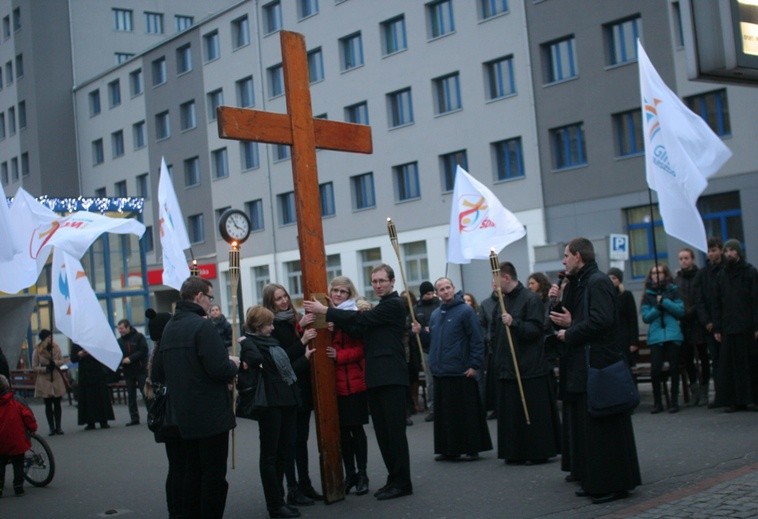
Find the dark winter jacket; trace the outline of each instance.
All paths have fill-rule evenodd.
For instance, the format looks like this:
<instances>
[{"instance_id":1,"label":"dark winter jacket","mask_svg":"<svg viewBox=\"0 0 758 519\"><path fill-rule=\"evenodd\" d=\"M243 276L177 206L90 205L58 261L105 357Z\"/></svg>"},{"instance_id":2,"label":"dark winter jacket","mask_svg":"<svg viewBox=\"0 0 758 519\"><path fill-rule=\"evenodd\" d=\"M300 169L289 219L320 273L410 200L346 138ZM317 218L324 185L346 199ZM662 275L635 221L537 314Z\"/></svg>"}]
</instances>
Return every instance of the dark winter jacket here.
<instances>
[{"instance_id":1,"label":"dark winter jacket","mask_svg":"<svg viewBox=\"0 0 758 519\"><path fill-rule=\"evenodd\" d=\"M758 332L758 273L755 267L741 259L735 264L725 263L724 268L717 277L713 304L714 316L714 333L719 333L732 335Z\"/></svg>"},{"instance_id":2,"label":"dark winter jacket","mask_svg":"<svg viewBox=\"0 0 758 519\"><path fill-rule=\"evenodd\" d=\"M701 344L705 342L705 327L699 322L696 301L696 292L698 288L695 281L698 275L699 269L694 265L690 270L678 270L675 280L675 283L679 289L681 297L684 303L685 312L680 321L683 335L686 341L691 344Z\"/></svg>"},{"instance_id":3,"label":"dark winter jacket","mask_svg":"<svg viewBox=\"0 0 758 519\"><path fill-rule=\"evenodd\" d=\"M651 287L647 288L641 304L641 314L643 322L648 324L647 342L648 346L658 345L668 342L674 342L680 344L683 340L683 336L679 321L685 315L685 305L679 295L678 287L674 284L670 284L661 292L663 297L659 305L657 301L658 290Z\"/></svg>"},{"instance_id":4,"label":"dark winter jacket","mask_svg":"<svg viewBox=\"0 0 758 519\"><path fill-rule=\"evenodd\" d=\"M633 353L629 351L630 346L638 346L639 342L639 328L637 306L633 294L627 290L620 292L617 287L618 308L616 338L619 349L625 356L630 365L634 366L638 357L638 352Z\"/></svg>"},{"instance_id":5,"label":"dark winter jacket","mask_svg":"<svg viewBox=\"0 0 758 519\"><path fill-rule=\"evenodd\" d=\"M414 307L414 313L417 321L422 327L422 329L428 327L429 325L432 313L440 306L441 303L437 296L429 300L420 299ZM420 333L422 348L425 353L429 353L430 345L430 335L428 334ZM412 342L416 342L414 338Z\"/></svg>"},{"instance_id":6,"label":"dark winter jacket","mask_svg":"<svg viewBox=\"0 0 758 519\"><path fill-rule=\"evenodd\" d=\"M520 283L508 294L504 294L506 311L513 319L510 329L511 338L518 362L519 372L522 379L533 378L543 376L547 373L548 367L546 363L544 348L544 306L540 297ZM516 380L516 374L507 333L499 314L494 324L496 332L494 336L495 343L494 356L494 363L498 379Z\"/></svg>"},{"instance_id":7,"label":"dark winter jacket","mask_svg":"<svg viewBox=\"0 0 758 519\"><path fill-rule=\"evenodd\" d=\"M695 292L695 303L698 319L703 326L713 323L713 303L715 296L715 289L716 279L723 266L723 260L717 264L708 263L704 268L698 270L694 281L696 289Z\"/></svg>"},{"instance_id":8,"label":"dark winter jacket","mask_svg":"<svg viewBox=\"0 0 758 519\"><path fill-rule=\"evenodd\" d=\"M235 364L231 361L220 337L200 306L191 301L178 301L176 311L164 330L158 355L154 356L152 370L156 380L165 381L168 399L168 423L176 425L179 429L182 439L208 438L232 429L236 424L232 408L231 394L227 386L238 372Z\"/></svg>"},{"instance_id":9,"label":"dark winter jacket","mask_svg":"<svg viewBox=\"0 0 758 519\"><path fill-rule=\"evenodd\" d=\"M342 330L336 327L332 333L332 340L331 344L336 350L335 366L336 388L338 396L345 396L366 391L366 375L364 345L361 339L352 337Z\"/></svg>"},{"instance_id":10,"label":"dark winter jacket","mask_svg":"<svg viewBox=\"0 0 758 519\"><path fill-rule=\"evenodd\" d=\"M449 377L456 376L461 377L470 368L481 370L484 364L484 344L481 326L475 311L464 302L462 292L457 292L450 303L443 303L432 313L429 325L430 329L430 343L429 358L430 370L435 377Z\"/></svg>"},{"instance_id":11,"label":"dark winter jacket","mask_svg":"<svg viewBox=\"0 0 758 519\"><path fill-rule=\"evenodd\" d=\"M127 357L131 360L129 364L122 364L122 368L125 376L131 376L136 377L147 372L148 356L149 352L145 336L136 330L132 328L130 332L126 335L118 338L118 343L122 351L123 357Z\"/></svg>"},{"instance_id":12,"label":"dark winter jacket","mask_svg":"<svg viewBox=\"0 0 758 519\"><path fill-rule=\"evenodd\" d=\"M226 348L231 348L232 344L232 336L233 334L231 325L225 316L222 314L217 318L212 318L210 319L217 331L219 335L222 339Z\"/></svg>"},{"instance_id":13,"label":"dark winter jacket","mask_svg":"<svg viewBox=\"0 0 758 519\"><path fill-rule=\"evenodd\" d=\"M240 359L248 365L248 369L261 369L267 401L269 407L281 407L296 406L300 404L298 383L287 384L280 374L270 352L270 343L277 340L264 337L253 334L245 333L245 337L241 344Z\"/></svg>"},{"instance_id":14,"label":"dark winter jacket","mask_svg":"<svg viewBox=\"0 0 758 519\"><path fill-rule=\"evenodd\" d=\"M494 327L496 322L500 317L499 304L497 292L493 291L489 296L481 301L479 308L480 321L484 332L485 347L488 354L493 354L494 342L492 340Z\"/></svg>"},{"instance_id":15,"label":"dark winter jacket","mask_svg":"<svg viewBox=\"0 0 758 519\"><path fill-rule=\"evenodd\" d=\"M286 352L290 360L292 366L297 376L297 384L300 390L301 404L309 409L313 409L313 394L312 390L310 362L305 356L305 347L300 340L301 332L299 325L296 320L278 319L274 319L274 330L271 336L277 340L280 345ZM301 315L295 314L295 318L299 319Z\"/></svg>"},{"instance_id":16,"label":"dark winter jacket","mask_svg":"<svg viewBox=\"0 0 758 519\"><path fill-rule=\"evenodd\" d=\"M343 310L334 308L327 309L326 320L353 335L357 334L363 336L366 362L366 384L368 389L389 385L409 386L408 368L403 343L403 335L405 331L406 307L396 291L383 297L374 308L364 311Z\"/></svg>"}]
</instances>

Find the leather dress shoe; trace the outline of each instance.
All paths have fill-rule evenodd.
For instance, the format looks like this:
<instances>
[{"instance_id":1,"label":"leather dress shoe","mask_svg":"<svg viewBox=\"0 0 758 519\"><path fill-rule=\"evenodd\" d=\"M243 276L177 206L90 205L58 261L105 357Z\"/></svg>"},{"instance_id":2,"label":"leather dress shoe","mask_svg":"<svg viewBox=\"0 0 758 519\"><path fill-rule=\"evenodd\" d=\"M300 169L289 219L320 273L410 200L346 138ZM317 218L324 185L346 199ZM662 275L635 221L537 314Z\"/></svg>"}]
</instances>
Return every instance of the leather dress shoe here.
<instances>
[{"instance_id":1,"label":"leather dress shoe","mask_svg":"<svg viewBox=\"0 0 758 519\"><path fill-rule=\"evenodd\" d=\"M141 423L138 421L131 421L127 423L126 424L127 428L129 426L139 425Z\"/></svg>"},{"instance_id":2,"label":"leather dress shoe","mask_svg":"<svg viewBox=\"0 0 758 519\"><path fill-rule=\"evenodd\" d=\"M476 461L480 459L480 456L476 453L471 453L463 455L462 460L467 462Z\"/></svg>"},{"instance_id":3,"label":"leather dress shoe","mask_svg":"<svg viewBox=\"0 0 758 519\"><path fill-rule=\"evenodd\" d=\"M434 460L437 461L456 461L460 458L459 457L458 455L452 456L454 455L439 454L435 456Z\"/></svg>"},{"instance_id":4,"label":"leather dress shoe","mask_svg":"<svg viewBox=\"0 0 758 519\"><path fill-rule=\"evenodd\" d=\"M298 509L285 504L274 510L269 510L269 516L272 518L294 518L302 516Z\"/></svg>"},{"instance_id":5,"label":"leather dress shoe","mask_svg":"<svg viewBox=\"0 0 758 519\"><path fill-rule=\"evenodd\" d=\"M106 421L105 423L101 423L100 426L101 429L109 429L110 427L110 426Z\"/></svg>"},{"instance_id":6,"label":"leather dress shoe","mask_svg":"<svg viewBox=\"0 0 758 519\"><path fill-rule=\"evenodd\" d=\"M578 490L574 492L577 497L589 497L590 495L589 493L583 490Z\"/></svg>"},{"instance_id":7,"label":"leather dress shoe","mask_svg":"<svg viewBox=\"0 0 758 519\"><path fill-rule=\"evenodd\" d=\"M381 494L387 491L391 486L391 485L388 481L385 485L380 488L375 492L373 493L374 497L378 497Z\"/></svg>"},{"instance_id":8,"label":"leather dress shoe","mask_svg":"<svg viewBox=\"0 0 758 519\"><path fill-rule=\"evenodd\" d=\"M87 424L89 425L85 426L84 430L95 430L95 424Z\"/></svg>"},{"instance_id":9,"label":"leather dress shoe","mask_svg":"<svg viewBox=\"0 0 758 519\"><path fill-rule=\"evenodd\" d=\"M405 489L397 487L391 486L388 489L376 496L377 500L387 500L401 497L413 494L411 487Z\"/></svg>"},{"instance_id":10,"label":"leather dress shoe","mask_svg":"<svg viewBox=\"0 0 758 519\"><path fill-rule=\"evenodd\" d=\"M301 487L301 492L304 496L313 500L323 500L324 496L321 494L319 494L313 487L311 483Z\"/></svg>"},{"instance_id":11,"label":"leather dress shoe","mask_svg":"<svg viewBox=\"0 0 758 519\"><path fill-rule=\"evenodd\" d=\"M434 420L434 414L433 412L429 412L427 416L425 417L424 421L427 422L433 422Z\"/></svg>"},{"instance_id":12,"label":"leather dress shoe","mask_svg":"<svg viewBox=\"0 0 758 519\"><path fill-rule=\"evenodd\" d=\"M629 493L626 491L620 491L607 494L592 497L593 504L602 504L611 502L616 500L623 499L629 496Z\"/></svg>"}]
</instances>

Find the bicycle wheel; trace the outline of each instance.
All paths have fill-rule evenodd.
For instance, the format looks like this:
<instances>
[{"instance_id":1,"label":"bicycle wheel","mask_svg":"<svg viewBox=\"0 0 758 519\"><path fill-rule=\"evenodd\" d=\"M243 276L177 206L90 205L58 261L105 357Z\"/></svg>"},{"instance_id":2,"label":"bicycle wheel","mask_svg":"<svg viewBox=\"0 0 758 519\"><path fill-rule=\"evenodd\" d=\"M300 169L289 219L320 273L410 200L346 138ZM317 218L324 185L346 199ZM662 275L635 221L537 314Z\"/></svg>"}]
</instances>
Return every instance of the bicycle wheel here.
<instances>
[{"instance_id":1,"label":"bicycle wheel","mask_svg":"<svg viewBox=\"0 0 758 519\"><path fill-rule=\"evenodd\" d=\"M24 478L32 485L38 487L44 487L52 481L55 471L55 463L52 451L46 441L35 433L30 434L31 448L25 453L24 470Z\"/></svg>"}]
</instances>

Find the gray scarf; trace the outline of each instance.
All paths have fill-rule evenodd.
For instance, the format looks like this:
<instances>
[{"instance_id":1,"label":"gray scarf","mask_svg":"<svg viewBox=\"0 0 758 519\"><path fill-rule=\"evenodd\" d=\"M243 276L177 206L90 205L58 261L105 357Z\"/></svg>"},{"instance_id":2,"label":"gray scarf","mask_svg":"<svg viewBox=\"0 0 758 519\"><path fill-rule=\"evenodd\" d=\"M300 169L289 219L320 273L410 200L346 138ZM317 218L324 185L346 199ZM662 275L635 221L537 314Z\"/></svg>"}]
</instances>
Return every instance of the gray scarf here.
<instances>
[{"instance_id":1,"label":"gray scarf","mask_svg":"<svg viewBox=\"0 0 758 519\"><path fill-rule=\"evenodd\" d=\"M287 354L283 348L281 347L276 339L270 336L255 335L255 340L256 344L267 348L275 364L280 375L287 385L293 384L297 379Z\"/></svg>"}]
</instances>

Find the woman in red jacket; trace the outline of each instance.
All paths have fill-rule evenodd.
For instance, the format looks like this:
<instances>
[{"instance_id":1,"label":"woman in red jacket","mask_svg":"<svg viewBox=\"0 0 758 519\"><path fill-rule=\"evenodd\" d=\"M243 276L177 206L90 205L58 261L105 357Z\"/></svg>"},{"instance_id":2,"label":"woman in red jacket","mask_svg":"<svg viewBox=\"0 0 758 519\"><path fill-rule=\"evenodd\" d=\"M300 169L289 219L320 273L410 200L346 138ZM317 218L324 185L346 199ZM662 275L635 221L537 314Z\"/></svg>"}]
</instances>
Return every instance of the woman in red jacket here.
<instances>
[{"instance_id":1,"label":"woman in red jacket","mask_svg":"<svg viewBox=\"0 0 758 519\"><path fill-rule=\"evenodd\" d=\"M0 375L0 488L0 496L1 498L4 485L6 464L12 461L14 474L13 483L14 491L16 496L24 495L23 483L24 479L24 453L32 447L26 431L36 432L37 424L32 412L28 407L16 400L10 389L8 380L4 375Z\"/></svg>"},{"instance_id":2,"label":"woman in red jacket","mask_svg":"<svg viewBox=\"0 0 758 519\"><path fill-rule=\"evenodd\" d=\"M365 377L364 343L357 337L352 337L345 331L329 323L329 328L332 332L332 343L326 350L327 356L335 360L336 384L341 435L342 456L346 474L345 487L346 495L355 486L356 495L365 495L369 490L366 470L367 462L367 439L363 426L368 423L368 410ZM351 280L344 276L338 276L330 282L329 292L331 303L336 308L350 310L365 310L356 303L357 291ZM369 303L361 301L370 308Z\"/></svg>"}]
</instances>

